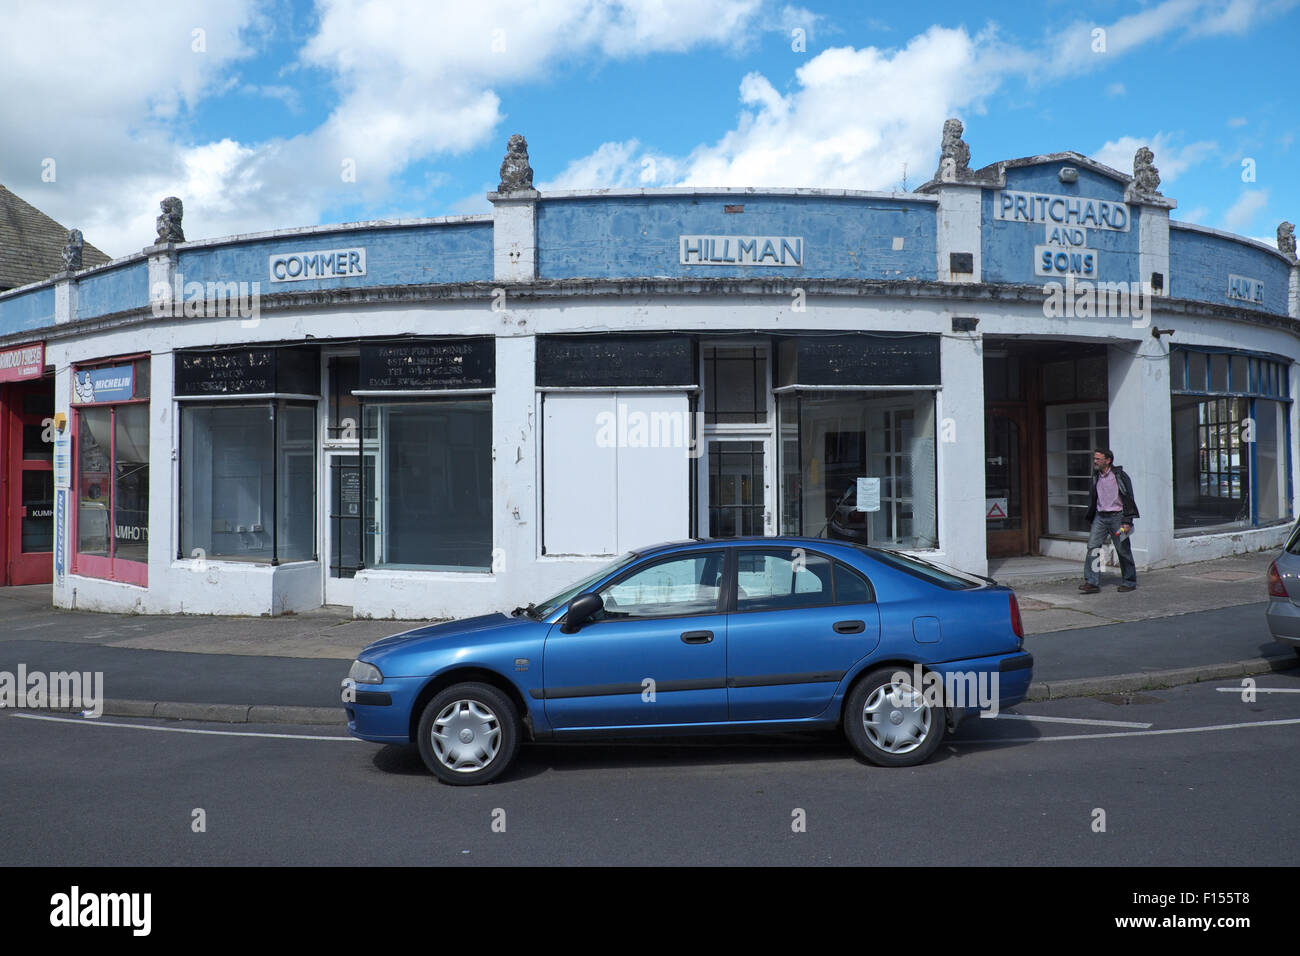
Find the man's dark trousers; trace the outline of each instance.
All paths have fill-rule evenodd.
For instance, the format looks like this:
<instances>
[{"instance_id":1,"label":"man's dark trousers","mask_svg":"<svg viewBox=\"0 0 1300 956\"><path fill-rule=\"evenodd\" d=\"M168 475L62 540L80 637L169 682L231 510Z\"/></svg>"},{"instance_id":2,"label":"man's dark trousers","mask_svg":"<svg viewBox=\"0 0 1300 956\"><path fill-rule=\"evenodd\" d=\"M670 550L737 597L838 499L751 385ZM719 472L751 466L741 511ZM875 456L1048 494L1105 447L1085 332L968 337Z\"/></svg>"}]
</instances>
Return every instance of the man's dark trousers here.
<instances>
[{"instance_id":1,"label":"man's dark trousers","mask_svg":"<svg viewBox=\"0 0 1300 956\"><path fill-rule=\"evenodd\" d=\"M1130 587L1136 587L1136 567L1131 548L1131 537L1127 537L1120 541L1113 536L1125 522L1123 512L1099 512L1093 519L1085 562L1085 581L1094 586L1099 584L1099 570L1101 550L1107 541L1114 542L1119 559L1123 584Z\"/></svg>"}]
</instances>

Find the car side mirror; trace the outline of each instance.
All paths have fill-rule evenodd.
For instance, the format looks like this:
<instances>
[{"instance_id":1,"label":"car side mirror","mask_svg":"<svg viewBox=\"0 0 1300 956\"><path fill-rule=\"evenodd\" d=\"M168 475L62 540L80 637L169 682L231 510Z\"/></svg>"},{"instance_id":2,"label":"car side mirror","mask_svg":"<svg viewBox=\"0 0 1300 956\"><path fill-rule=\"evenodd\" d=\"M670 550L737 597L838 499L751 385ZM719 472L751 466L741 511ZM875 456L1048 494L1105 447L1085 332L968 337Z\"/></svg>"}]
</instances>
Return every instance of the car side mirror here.
<instances>
[{"instance_id":1,"label":"car side mirror","mask_svg":"<svg viewBox=\"0 0 1300 956\"><path fill-rule=\"evenodd\" d=\"M589 592L576 598L570 603L569 608L561 628L562 633L570 634L575 632L595 614L603 609L603 600L598 594Z\"/></svg>"}]
</instances>

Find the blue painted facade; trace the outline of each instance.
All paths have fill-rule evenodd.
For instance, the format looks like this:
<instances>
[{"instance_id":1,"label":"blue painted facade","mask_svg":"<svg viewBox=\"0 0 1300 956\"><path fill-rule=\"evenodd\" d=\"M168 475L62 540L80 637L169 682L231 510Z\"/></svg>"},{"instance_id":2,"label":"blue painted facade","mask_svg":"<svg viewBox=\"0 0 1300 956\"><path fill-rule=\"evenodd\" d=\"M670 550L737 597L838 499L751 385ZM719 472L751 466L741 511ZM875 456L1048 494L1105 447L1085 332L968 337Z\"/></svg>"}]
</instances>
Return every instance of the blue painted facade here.
<instances>
[{"instance_id":1,"label":"blue painted facade","mask_svg":"<svg viewBox=\"0 0 1300 956\"><path fill-rule=\"evenodd\" d=\"M312 291L325 289L479 281L491 281L493 274L493 225L490 221L417 227L364 229L330 233L286 236L263 240L180 250L177 266L184 282L259 282L262 294ZM324 253L364 247L366 254L366 274L333 278L270 282L269 262L272 255L290 253Z\"/></svg>"},{"instance_id":2,"label":"blue painted facade","mask_svg":"<svg viewBox=\"0 0 1300 956\"><path fill-rule=\"evenodd\" d=\"M1170 267L1173 283L1170 291L1172 296L1239 308L1259 309L1281 315L1287 315L1289 275L1291 269L1280 257L1258 247L1196 230L1181 228L1171 221L1170 230ZM1228 296L1230 274L1263 282L1261 301L1254 302Z\"/></svg>"},{"instance_id":3,"label":"blue painted facade","mask_svg":"<svg viewBox=\"0 0 1300 956\"><path fill-rule=\"evenodd\" d=\"M0 298L0 336L6 336L54 325L54 290L49 286L19 294Z\"/></svg>"},{"instance_id":4,"label":"blue painted facade","mask_svg":"<svg viewBox=\"0 0 1300 956\"><path fill-rule=\"evenodd\" d=\"M97 272L80 279L78 283L78 318L92 318L145 307L149 305L148 261L140 260L114 269Z\"/></svg>"},{"instance_id":5,"label":"blue painted facade","mask_svg":"<svg viewBox=\"0 0 1300 956\"><path fill-rule=\"evenodd\" d=\"M932 280L936 279L937 207L933 202L880 198L788 197L741 194L560 198L539 200L537 211L538 275L543 279L641 277L770 277L774 280L789 277ZM681 264L680 236L789 236L803 239L802 265L780 266ZM743 206L743 213L725 213L725 206ZM895 249L895 238L902 238L902 249Z\"/></svg>"},{"instance_id":6,"label":"blue painted facade","mask_svg":"<svg viewBox=\"0 0 1300 956\"><path fill-rule=\"evenodd\" d=\"M987 282L1040 284L1054 279L1035 272L1036 248L1047 244L1048 228L1045 224L998 220L995 216L995 199L999 190L984 189L982 199L982 279ZM1006 170L1006 191L1055 195L1078 200L1094 199L1117 204L1124 202L1123 183L1084 167L1078 167L1078 182L1062 183L1058 176L1060 168L1073 165L1066 161L1054 161L1035 166L1013 167ZM1128 205L1130 215L1127 232L1087 227L1085 247L1097 253L1096 274L1075 276L1093 281L1114 282L1139 282L1139 234L1140 206Z\"/></svg>"}]
</instances>

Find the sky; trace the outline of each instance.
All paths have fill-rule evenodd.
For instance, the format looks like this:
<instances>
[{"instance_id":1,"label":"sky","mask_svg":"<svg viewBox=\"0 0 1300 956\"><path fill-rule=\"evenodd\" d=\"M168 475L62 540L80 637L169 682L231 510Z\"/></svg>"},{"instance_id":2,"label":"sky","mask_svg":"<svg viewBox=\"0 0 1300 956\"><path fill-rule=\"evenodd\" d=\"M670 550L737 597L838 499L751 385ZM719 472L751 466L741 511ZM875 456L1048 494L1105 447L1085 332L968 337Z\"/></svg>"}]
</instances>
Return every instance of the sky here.
<instances>
[{"instance_id":1,"label":"sky","mask_svg":"<svg viewBox=\"0 0 1300 956\"><path fill-rule=\"evenodd\" d=\"M98 0L0 1L0 183L116 258L152 244L159 199L175 194L185 201L184 231L190 240L325 223L485 213L509 135L524 133L541 190L693 185L897 189L917 187L934 175L944 119L962 119L974 169L1004 159L1073 149L1129 174L1135 149L1149 144L1176 218L1273 242L1279 221L1300 221L1299 112L1294 79L1300 0L1167 0L1144 3L893 3L735 0L209 0L108 4Z\"/></svg>"}]
</instances>

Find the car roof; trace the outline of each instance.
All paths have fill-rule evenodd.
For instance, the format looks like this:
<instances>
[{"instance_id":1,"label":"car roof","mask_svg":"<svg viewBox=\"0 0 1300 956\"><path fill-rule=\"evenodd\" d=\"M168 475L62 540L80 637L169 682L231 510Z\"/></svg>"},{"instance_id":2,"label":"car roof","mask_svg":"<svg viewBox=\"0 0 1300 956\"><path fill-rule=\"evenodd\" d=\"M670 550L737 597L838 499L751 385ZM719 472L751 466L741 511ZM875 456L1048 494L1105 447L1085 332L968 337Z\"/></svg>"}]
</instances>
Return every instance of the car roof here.
<instances>
[{"instance_id":1,"label":"car roof","mask_svg":"<svg viewBox=\"0 0 1300 956\"><path fill-rule=\"evenodd\" d=\"M747 536L720 538L709 538L705 537L665 543L639 548L633 552L638 558L683 549L712 546L779 546L785 543L808 546L813 550L832 548L848 548L869 553L875 549L833 539L804 536L788 535L772 536L753 535Z\"/></svg>"}]
</instances>

